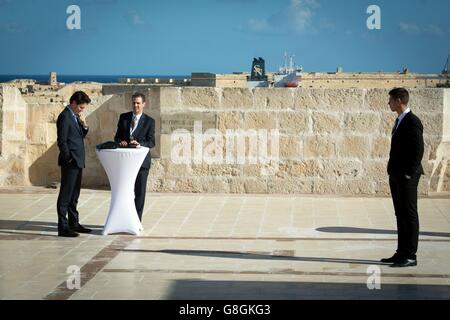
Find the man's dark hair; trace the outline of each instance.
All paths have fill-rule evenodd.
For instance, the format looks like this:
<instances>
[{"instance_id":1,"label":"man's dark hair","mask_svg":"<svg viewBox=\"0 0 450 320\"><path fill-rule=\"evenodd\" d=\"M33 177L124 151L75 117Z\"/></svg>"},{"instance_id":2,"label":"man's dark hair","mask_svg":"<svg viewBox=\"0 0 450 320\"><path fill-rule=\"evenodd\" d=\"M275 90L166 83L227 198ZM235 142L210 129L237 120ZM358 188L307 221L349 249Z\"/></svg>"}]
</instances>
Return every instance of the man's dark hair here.
<instances>
[{"instance_id":1,"label":"man's dark hair","mask_svg":"<svg viewBox=\"0 0 450 320\"><path fill-rule=\"evenodd\" d=\"M404 88L395 88L389 92L389 95L393 97L395 99L400 99L403 104L407 105L409 101L409 92Z\"/></svg>"},{"instance_id":2,"label":"man's dark hair","mask_svg":"<svg viewBox=\"0 0 450 320\"><path fill-rule=\"evenodd\" d=\"M92 101L91 100L89 97L85 92L81 91L76 91L70 98L70 103L74 102L78 105L85 103L88 104Z\"/></svg>"},{"instance_id":3,"label":"man's dark hair","mask_svg":"<svg viewBox=\"0 0 450 320\"><path fill-rule=\"evenodd\" d=\"M137 92L132 95L132 100L134 100L136 98L140 97L142 98L142 102L145 102L146 100L145 95L141 93Z\"/></svg>"}]
</instances>

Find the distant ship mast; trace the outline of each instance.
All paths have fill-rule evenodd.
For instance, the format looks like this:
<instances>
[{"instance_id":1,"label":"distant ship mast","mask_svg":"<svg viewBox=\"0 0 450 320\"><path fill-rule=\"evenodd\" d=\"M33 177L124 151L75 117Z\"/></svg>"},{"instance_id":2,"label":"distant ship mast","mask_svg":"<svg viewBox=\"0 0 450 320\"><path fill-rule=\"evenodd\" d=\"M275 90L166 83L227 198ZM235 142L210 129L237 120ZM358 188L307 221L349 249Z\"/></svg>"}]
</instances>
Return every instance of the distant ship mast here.
<instances>
[{"instance_id":1,"label":"distant ship mast","mask_svg":"<svg viewBox=\"0 0 450 320\"><path fill-rule=\"evenodd\" d=\"M446 65L445 65L443 70L442 73L442 74L446 74L449 75L450 73L450 54L447 59Z\"/></svg>"},{"instance_id":2,"label":"distant ship mast","mask_svg":"<svg viewBox=\"0 0 450 320\"><path fill-rule=\"evenodd\" d=\"M302 72L303 70L303 68L298 66L294 67L294 59L295 55L289 55L285 50L284 57L284 67L280 67L279 69L279 73L282 74L289 74L293 73ZM289 67L288 64L288 59L289 61Z\"/></svg>"}]
</instances>

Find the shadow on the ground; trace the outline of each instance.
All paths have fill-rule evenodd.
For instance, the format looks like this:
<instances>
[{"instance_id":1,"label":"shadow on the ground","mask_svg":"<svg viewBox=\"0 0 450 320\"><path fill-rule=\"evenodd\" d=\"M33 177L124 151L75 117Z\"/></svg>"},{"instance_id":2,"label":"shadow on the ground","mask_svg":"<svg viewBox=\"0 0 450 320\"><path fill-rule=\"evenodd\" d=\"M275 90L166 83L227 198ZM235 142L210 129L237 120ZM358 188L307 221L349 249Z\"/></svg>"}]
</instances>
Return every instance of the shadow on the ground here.
<instances>
[{"instance_id":1,"label":"shadow on the ground","mask_svg":"<svg viewBox=\"0 0 450 320\"><path fill-rule=\"evenodd\" d=\"M163 299L174 300L202 300L206 299L215 300L302 300L318 299L323 300L333 299L334 300L377 300L381 299L392 300L441 299L450 299L450 286L444 285L389 284L382 283L380 290L369 290L366 283L366 279L361 280L359 277L354 283L307 282L295 282L287 281L283 282L257 281L225 281L190 279L173 280L167 295Z\"/></svg>"},{"instance_id":2,"label":"shadow on the ground","mask_svg":"<svg viewBox=\"0 0 450 320\"><path fill-rule=\"evenodd\" d=\"M0 232L6 233L2 230L17 231L21 230L26 231L49 232L53 232L58 233L57 227L57 223L53 222L34 221L14 220L0 220ZM100 235L102 234L103 226L97 225L82 225L93 230L90 234ZM14 234L18 234L16 231ZM25 234L31 234L30 232ZM43 235L42 233L38 235Z\"/></svg>"},{"instance_id":3,"label":"shadow on the ground","mask_svg":"<svg viewBox=\"0 0 450 320\"><path fill-rule=\"evenodd\" d=\"M199 256L219 258L240 259L270 260L283 260L296 261L317 262L340 263L358 264L377 265L387 265L380 262L381 261L338 258L303 257L280 255L273 255L268 252L257 252L259 253L250 252L217 251L207 250L181 250L173 249L155 250L133 249L121 249L121 251L126 252L156 253L163 253L179 255Z\"/></svg>"},{"instance_id":4,"label":"shadow on the ground","mask_svg":"<svg viewBox=\"0 0 450 320\"><path fill-rule=\"evenodd\" d=\"M341 227L338 226L334 227L322 227L315 229L320 232L335 233L349 233L370 234L382 234L397 235L397 230L372 229L368 228L346 227ZM421 236L425 236L446 237L450 237L450 233L442 232L432 232L422 231L418 234Z\"/></svg>"}]
</instances>

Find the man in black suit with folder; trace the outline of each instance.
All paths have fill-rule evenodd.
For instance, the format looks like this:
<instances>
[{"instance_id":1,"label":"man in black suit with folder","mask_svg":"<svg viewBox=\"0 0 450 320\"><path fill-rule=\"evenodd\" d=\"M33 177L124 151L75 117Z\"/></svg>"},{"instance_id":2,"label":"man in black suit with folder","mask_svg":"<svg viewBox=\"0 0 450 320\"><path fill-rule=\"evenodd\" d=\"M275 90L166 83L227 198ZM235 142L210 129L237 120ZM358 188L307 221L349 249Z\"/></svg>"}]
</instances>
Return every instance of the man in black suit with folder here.
<instances>
[{"instance_id":1,"label":"man in black suit with folder","mask_svg":"<svg viewBox=\"0 0 450 320\"><path fill-rule=\"evenodd\" d=\"M133 112L130 112L121 114L118 122L117 129L114 140L122 147L126 147L130 145L140 145L145 147L152 148L155 146L155 120L143 112L146 104L145 97L142 93L135 93L132 97ZM140 169L136 179L134 193L135 191L135 205L140 221L142 221L142 216L145 202L145 198L148 174L151 166L151 156L149 151Z\"/></svg>"},{"instance_id":2,"label":"man in black suit with folder","mask_svg":"<svg viewBox=\"0 0 450 320\"><path fill-rule=\"evenodd\" d=\"M88 233L92 231L79 224L79 213L77 210L77 204L80 193L82 174L82 170L85 166L85 152L84 141L89 129L84 118L81 113L91 101L87 94L82 91L77 91L70 97L70 103L59 115L57 121L57 143L59 150L58 164L61 168L61 184L57 202L58 224L58 236L65 237L77 237L81 233Z\"/></svg>"},{"instance_id":3,"label":"man in black suit with folder","mask_svg":"<svg viewBox=\"0 0 450 320\"><path fill-rule=\"evenodd\" d=\"M417 190L419 181L421 176L424 172L421 163L424 153L423 126L419 118L408 109L409 95L407 90L403 88L396 88L389 92L390 97L389 102L390 109L398 114L392 132L391 147L389 160L387 170L389 177L389 181L395 212L397 223L398 243L396 253L390 258L380 260L387 263L392 263L391 267L402 267L417 266L417 261L416 254L418 246L419 234L419 220L417 206Z\"/></svg>"}]
</instances>

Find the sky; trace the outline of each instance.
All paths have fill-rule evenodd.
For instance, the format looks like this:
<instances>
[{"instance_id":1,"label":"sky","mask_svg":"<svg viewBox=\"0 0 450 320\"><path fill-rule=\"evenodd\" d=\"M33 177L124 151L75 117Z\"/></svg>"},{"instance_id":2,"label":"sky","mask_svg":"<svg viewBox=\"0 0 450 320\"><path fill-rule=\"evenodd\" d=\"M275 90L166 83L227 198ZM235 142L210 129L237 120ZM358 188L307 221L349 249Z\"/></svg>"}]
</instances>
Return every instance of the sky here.
<instances>
[{"instance_id":1,"label":"sky","mask_svg":"<svg viewBox=\"0 0 450 320\"><path fill-rule=\"evenodd\" d=\"M395 72L407 67L411 72L428 73L441 73L450 52L450 1L445 0L216 0L20 0L0 0L0 74L47 74L51 71L71 75L188 75L192 72L230 73L250 70L253 57L264 57L267 71L276 71L283 64L285 51L295 55L295 62L307 71L330 72L339 67L348 72ZM369 29L366 22L372 14L366 11L371 4L380 8L380 29ZM72 12L66 13L70 4L80 7L80 29L68 30L67 20L72 21Z\"/></svg>"}]
</instances>

